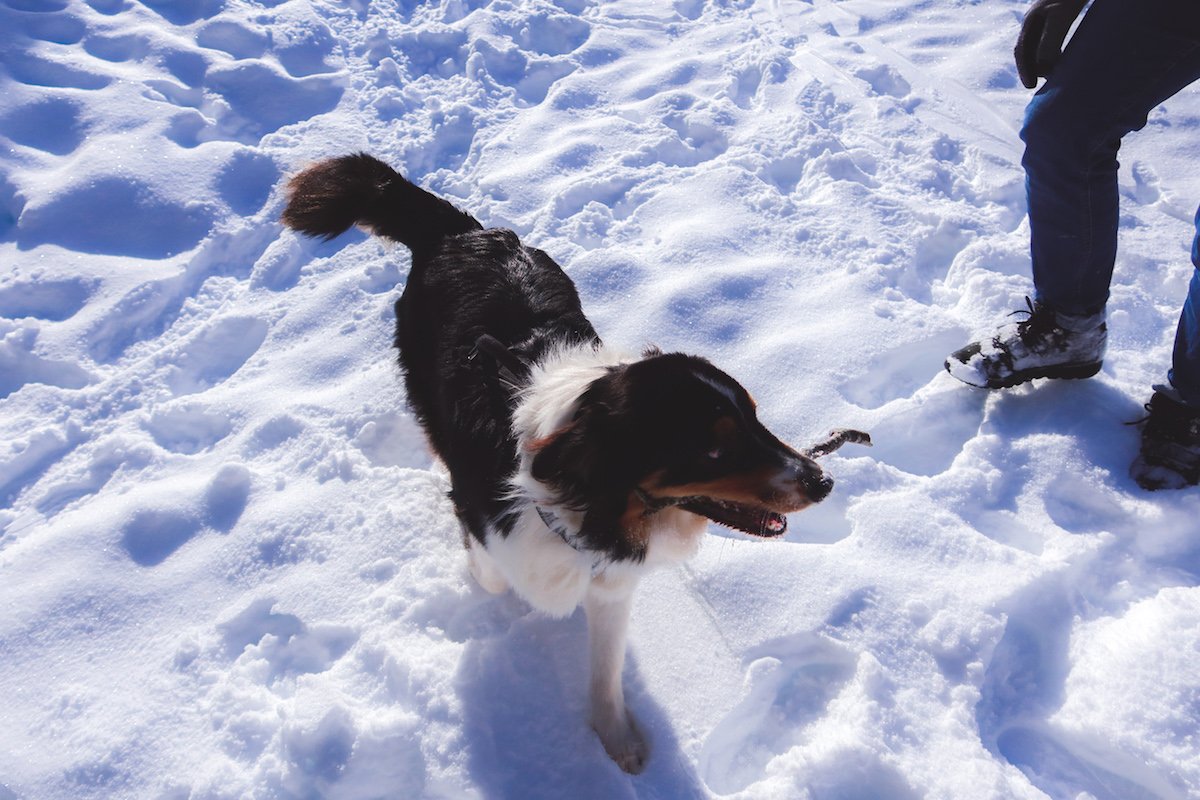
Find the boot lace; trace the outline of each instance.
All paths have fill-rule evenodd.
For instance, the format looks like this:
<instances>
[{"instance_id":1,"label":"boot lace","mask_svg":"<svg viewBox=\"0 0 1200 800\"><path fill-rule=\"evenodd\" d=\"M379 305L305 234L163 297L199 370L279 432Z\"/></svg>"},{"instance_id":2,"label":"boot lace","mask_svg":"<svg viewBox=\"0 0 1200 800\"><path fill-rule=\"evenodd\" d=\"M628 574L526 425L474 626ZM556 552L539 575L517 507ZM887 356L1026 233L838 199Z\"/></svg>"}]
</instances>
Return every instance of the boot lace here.
<instances>
[{"instance_id":1,"label":"boot lace","mask_svg":"<svg viewBox=\"0 0 1200 800\"><path fill-rule=\"evenodd\" d=\"M1026 317L1018 322L1017 329L1018 336L1022 343L1031 349L1045 341L1048 337L1053 336L1058 328L1054 315L1036 306L1029 296L1025 296L1026 309L1021 309L1011 312L1010 316L1022 314Z\"/></svg>"}]
</instances>

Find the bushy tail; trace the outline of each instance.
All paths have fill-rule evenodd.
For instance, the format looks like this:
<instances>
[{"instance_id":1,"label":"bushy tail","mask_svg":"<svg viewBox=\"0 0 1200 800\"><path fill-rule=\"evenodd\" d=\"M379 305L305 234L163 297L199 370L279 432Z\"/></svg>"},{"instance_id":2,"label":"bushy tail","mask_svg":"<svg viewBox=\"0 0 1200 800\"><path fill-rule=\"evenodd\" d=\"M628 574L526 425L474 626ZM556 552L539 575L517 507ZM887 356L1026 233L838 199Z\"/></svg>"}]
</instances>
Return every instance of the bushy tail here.
<instances>
[{"instance_id":1,"label":"bushy tail","mask_svg":"<svg viewBox=\"0 0 1200 800\"><path fill-rule=\"evenodd\" d=\"M482 228L478 221L447 202L412 184L383 162L364 153L319 162L294 177L289 184L290 198L282 216L285 225L307 235L331 239L356 224L367 226L375 233L401 242L414 251L431 248L446 237Z\"/></svg>"}]
</instances>

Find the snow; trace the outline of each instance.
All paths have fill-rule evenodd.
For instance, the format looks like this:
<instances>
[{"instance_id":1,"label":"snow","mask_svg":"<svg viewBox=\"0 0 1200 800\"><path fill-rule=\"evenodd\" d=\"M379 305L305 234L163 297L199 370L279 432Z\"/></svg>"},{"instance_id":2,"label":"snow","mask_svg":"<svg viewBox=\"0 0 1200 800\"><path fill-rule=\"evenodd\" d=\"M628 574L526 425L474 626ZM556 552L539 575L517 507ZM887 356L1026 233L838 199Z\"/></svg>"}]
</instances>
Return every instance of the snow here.
<instances>
[{"instance_id":1,"label":"snow","mask_svg":"<svg viewBox=\"0 0 1200 800\"><path fill-rule=\"evenodd\" d=\"M940 368L944 355L1005 319L1030 290L1018 128L1025 101L1009 55L1026 0L932 3L857 0L0 0L0 800L19 798L970 798L1171 799L1200 797L1200 494L1143 494L1127 476L1143 404L1167 368L1175 322L1189 278L1200 100L1192 89L1168 101L1123 148L1121 242L1110 308L1110 354L1100 376L988 394L959 385ZM635 601L626 695L653 751L644 775L620 773L585 724L585 620L542 618L511 595L490 597L470 581L445 485L405 404L390 347L391 306L407 273L407 252L354 233L320 244L281 230L284 180L314 159L367 149L493 226L508 226L564 263L605 341L633 351L648 343L707 355L750 388L769 427L800 447L841 426L870 431L875 448L848 446L825 461L838 483L827 502L792 519L784 541L757 542L714 528L694 562L646 580Z\"/></svg>"}]
</instances>

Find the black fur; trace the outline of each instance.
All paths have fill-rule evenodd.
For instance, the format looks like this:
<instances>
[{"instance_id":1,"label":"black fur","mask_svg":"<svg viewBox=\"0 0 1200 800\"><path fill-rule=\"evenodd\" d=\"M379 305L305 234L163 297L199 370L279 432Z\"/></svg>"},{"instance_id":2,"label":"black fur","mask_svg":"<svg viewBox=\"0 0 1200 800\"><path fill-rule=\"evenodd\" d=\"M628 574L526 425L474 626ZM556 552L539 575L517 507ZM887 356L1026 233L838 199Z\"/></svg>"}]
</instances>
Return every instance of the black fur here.
<instances>
[{"instance_id":1,"label":"black fur","mask_svg":"<svg viewBox=\"0 0 1200 800\"><path fill-rule=\"evenodd\" d=\"M562 343L600 343L596 333L582 313L574 286L559 267L541 251L522 246L513 232L494 228L448 237L425 259L414 250L413 267L401 299L396 304L396 342L409 399L436 449L450 470L454 500L471 533L482 540L488 520L504 521L508 517L507 483L517 467L510 388L500 378L495 358L477 348L480 337L488 334L507 348L524 370L515 376L523 384L528 376L527 364L541 359L548 349Z\"/></svg>"},{"instance_id":2,"label":"black fur","mask_svg":"<svg viewBox=\"0 0 1200 800\"><path fill-rule=\"evenodd\" d=\"M412 265L403 294L397 302L395 340L409 400L439 456L445 461L452 477L452 495L460 515L470 532L482 541L487 522L508 517L507 483L517 466L510 398L493 357L477 350L477 342L485 333L495 338L524 365L542 357L548 348L566 343L600 343L597 334L583 314L574 285L557 264L542 251L522 245L514 232L500 229L483 230L475 219L409 182L385 164L364 153L323 162L301 173L291 183L291 197L282 220L303 233L331 238L356 223L369 225L375 232L401 242L412 250Z\"/></svg>"}]
</instances>

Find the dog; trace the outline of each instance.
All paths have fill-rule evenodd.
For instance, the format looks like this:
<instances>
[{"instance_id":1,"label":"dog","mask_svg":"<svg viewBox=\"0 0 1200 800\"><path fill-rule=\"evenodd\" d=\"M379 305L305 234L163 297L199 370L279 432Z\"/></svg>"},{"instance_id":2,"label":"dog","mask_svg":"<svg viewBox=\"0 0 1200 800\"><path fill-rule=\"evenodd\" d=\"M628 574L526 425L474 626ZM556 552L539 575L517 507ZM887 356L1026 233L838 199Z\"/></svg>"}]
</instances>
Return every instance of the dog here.
<instances>
[{"instance_id":1,"label":"dog","mask_svg":"<svg viewBox=\"0 0 1200 800\"><path fill-rule=\"evenodd\" d=\"M574 283L544 251L523 245L511 230L484 228L475 218L411 183L381 161L362 153L319 162L291 178L283 223L302 234L329 239L356 225L408 247L412 255L409 277L396 306L395 342L409 402L433 449L448 469L451 499L462 526L470 571L481 587L496 594L511 588L534 608L559 618L584 605L589 639L591 723L609 756L627 773L641 772L650 751L625 704L621 677L633 591L648 569L682 562L694 554L710 521L760 537L777 537L787 529L785 516L826 498L833 484L811 456L788 447L758 421L754 401L742 385L701 357L649 349L634 357L605 346L584 314Z\"/></svg>"}]
</instances>

